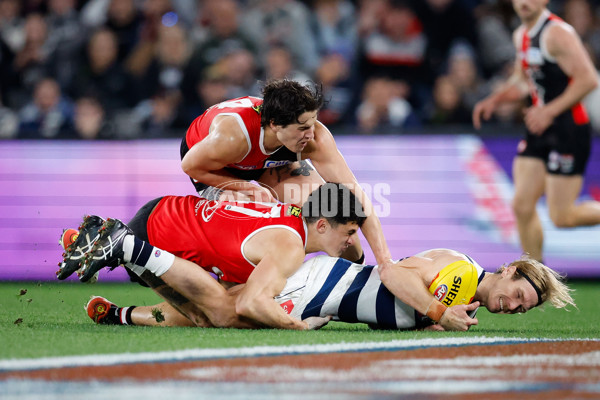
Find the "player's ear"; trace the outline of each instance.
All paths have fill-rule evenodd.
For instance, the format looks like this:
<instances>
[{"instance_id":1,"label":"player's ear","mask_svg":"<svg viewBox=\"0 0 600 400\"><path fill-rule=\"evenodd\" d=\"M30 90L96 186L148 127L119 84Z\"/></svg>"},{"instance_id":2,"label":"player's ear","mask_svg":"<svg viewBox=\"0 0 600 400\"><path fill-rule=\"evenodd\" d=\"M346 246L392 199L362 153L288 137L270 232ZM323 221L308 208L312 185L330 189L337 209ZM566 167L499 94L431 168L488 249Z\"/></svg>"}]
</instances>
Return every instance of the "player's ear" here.
<instances>
[{"instance_id":1,"label":"player's ear","mask_svg":"<svg viewBox=\"0 0 600 400\"><path fill-rule=\"evenodd\" d=\"M280 125L276 125L274 122L274 120L272 120L269 122L269 126L273 131L277 132L280 127L281 127Z\"/></svg>"},{"instance_id":2,"label":"player's ear","mask_svg":"<svg viewBox=\"0 0 600 400\"><path fill-rule=\"evenodd\" d=\"M502 276L505 277L511 277L515 274L516 270L516 266L514 265L510 265L512 266L505 267L503 271L502 272Z\"/></svg>"},{"instance_id":3,"label":"player's ear","mask_svg":"<svg viewBox=\"0 0 600 400\"><path fill-rule=\"evenodd\" d=\"M316 231L322 234L326 232L328 227L329 227L329 224L325 218L319 218L316 223Z\"/></svg>"}]
</instances>

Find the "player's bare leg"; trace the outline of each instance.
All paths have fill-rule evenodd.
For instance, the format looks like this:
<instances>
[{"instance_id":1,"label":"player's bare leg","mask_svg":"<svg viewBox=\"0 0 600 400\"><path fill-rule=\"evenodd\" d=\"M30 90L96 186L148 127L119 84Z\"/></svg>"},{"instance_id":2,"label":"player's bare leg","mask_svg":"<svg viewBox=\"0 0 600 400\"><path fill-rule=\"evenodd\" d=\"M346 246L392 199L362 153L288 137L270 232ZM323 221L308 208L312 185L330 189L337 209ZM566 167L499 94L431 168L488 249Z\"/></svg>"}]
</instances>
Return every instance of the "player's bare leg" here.
<instances>
[{"instance_id":1,"label":"player's bare leg","mask_svg":"<svg viewBox=\"0 0 600 400\"><path fill-rule=\"evenodd\" d=\"M513 175L515 191L512 206L515 216L521 244L523 251L529 254L533 258L537 260L542 260L543 238L543 231L541 222L536 209L537 202L544 192L546 172L544 162L536 158L526 157L515 157L513 164Z\"/></svg>"},{"instance_id":2,"label":"player's bare leg","mask_svg":"<svg viewBox=\"0 0 600 400\"><path fill-rule=\"evenodd\" d=\"M152 307L149 311L140 306L143 310L134 309L131 316L134 324L138 325L138 321L142 322L145 321L142 325L153 326L157 325L162 326L188 326L207 327L214 326L210 321L209 317L202 311L202 304L198 304L199 300L191 300L148 271L144 271L140 276L153 290L167 302L162 304L168 304L169 318L165 317L167 325L153 323L152 320L156 321L157 313L152 311ZM172 312L176 312L179 316L174 316ZM209 279L214 280L211 276L207 274Z\"/></svg>"},{"instance_id":3,"label":"player's bare leg","mask_svg":"<svg viewBox=\"0 0 600 400\"><path fill-rule=\"evenodd\" d=\"M303 160L304 161L296 162L280 167L267 169L260 178L259 183L272 190L278 199L283 202L295 204L301 206L313 191L326 182L307 161ZM345 250L341 257L353 261L359 260L363 254L363 249L357 237L352 246Z\"/></svg>"},{"instance_id":4,"label":"player's bare leg","mask_svg":"<svg viewBox=\"0 0 600 400\"><path fill-rule=\"evenodd\" d=\"M207 272L192 262L176 257L171 267L159 277L166 283L164 290L174 290L193 303L200 312L194 313L192 317L193 322L201 325L203 316L207 317L212 324L217 327L250 328L255 328L256 324L239 318L235 311L235 297L231 295ZM156 291L162 296L161 291Z\"/></svg>"},{"instance_id":5,"label":"player's bare leg","mask_svg":"<svg viewBox=\"0 0 600 400\"><path fill-rule=\"evenodd\" d=\"M570 176L553 175L549 174L546 183L546 194L550 217L555 225L560 228L583 226L590 226L600 224L600 202L594 201L586 201L581 203L577 203L577 199L580 194L583 183L583 179L582 175Z\"/></svg>"},{"instance_id":6,"label":"player's bare leg","mask_svg":"<svg viewBox=\"0 0 600 400\"><path fill-rule=\"evenodd\" d=\"M205 324L194 323L166 302L151 306L139 306L134 309L131 314L131 319L134 325L141 326L174 326L189 327L200 326L207 327L212 326L206 317L205 320Z\"/></svg>"}]
</instances>

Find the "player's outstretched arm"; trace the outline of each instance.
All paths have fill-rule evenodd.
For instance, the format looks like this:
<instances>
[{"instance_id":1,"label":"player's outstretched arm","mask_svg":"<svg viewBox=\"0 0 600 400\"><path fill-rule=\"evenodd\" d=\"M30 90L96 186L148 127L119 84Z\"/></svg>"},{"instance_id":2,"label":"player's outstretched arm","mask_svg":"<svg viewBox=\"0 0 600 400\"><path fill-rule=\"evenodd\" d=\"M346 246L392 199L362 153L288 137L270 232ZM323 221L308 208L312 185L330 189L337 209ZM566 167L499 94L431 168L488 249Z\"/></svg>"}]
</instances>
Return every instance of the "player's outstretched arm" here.
<instances>
[{"instance_id":1,"label":"player's outstretched arm","mask_svg":"<svg viewBox=\"0 0 600 400\"><path fill-rule=\"evenodd\" d=\"M466 330L472 325L477 324L477 320L467 314L469 307L461 306L447 307L435 299L428 289L430 283L439 269L431 258L414 256L403 260L389 267L379 271L381 281L399 300L413 308L421 314L426 315L439 324L446 330ZM479 305L472 306L473 310Z\"/></svg>"},{"instance_id":2,"label":"player's outstretched arm","mask_svg":"<svg viewBox=\"0 0 600 400\"><path fill-rule=\"evenodd\" d=\"M390 262L391 255L384 236L380 220L374 211L372 203L366 194L362 189L338 148L332 135L328 129L318 121L315 130L315 138L316 146L307 154L316 170L326 182L342 183L349 187L361 203L363 209L367 218L361 228L363 234L367 240L378 264L382 266Z\"/></svg>"},{"instance_id":3,"label":"player's outstretched arm","mask_svg":"<svg viewBox=\"0 0 600 400\"><path fill-rule=\"evenodd\" d=\"M305 256L304 247L300 238L286 229L273 228L257 233L246 243L243 250L244 254L249 260L256 261L260 260L255 269L250 275L245 285L240 291L235 304L236 313L240 316L257 322L267 327L285 329L304 330L319 327L328 321L301 321L288 315L274 299L284 288L288 277L292 275L301 265Z\"/></svg>"},{"instance_id":4,"label":"player's outstretched arm","mask_svg":"<svg viewBox=\"0 0 600 400\"><path fill-rule=\"evenodd\" d=\"M476 104L473 109L472 116L473 125L477 130L481 129L482 121L487 121L492 117L493 113L500 104L506 102L514 102L524 98L527 94L527 86L526 77L521 65L520 59L516 58L514 63L513 72L510 77L488 96ZM513 41L516 48L520 48L520 38L524 32L518 28L513 35Z\"/></svg>"}]
</instances>

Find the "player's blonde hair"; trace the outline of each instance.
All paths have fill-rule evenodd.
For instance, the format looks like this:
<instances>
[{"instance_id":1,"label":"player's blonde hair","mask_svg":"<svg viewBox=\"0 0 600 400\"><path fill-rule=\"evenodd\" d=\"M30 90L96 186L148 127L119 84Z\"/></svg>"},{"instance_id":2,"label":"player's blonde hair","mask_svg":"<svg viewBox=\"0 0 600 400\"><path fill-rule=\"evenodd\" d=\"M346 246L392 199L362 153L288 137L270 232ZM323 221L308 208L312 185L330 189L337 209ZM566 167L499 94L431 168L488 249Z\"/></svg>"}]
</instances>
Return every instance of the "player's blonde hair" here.
<instances>
[{"instance_id":1,"label":"player's blonde hair","mask_svg":"<svg viewBox=\"0 0 600 400\"><path fill-rule=\"evenodd\" d=\"M542 304L548 301L554 308L565 308L568 304L577 307L571 295L572 290L564 282L564 277L539 261L532 259L528 256L524 255L520 259L513 262L506 266L502 266L497 272L501 272L506 268L516 266L516 272L512 279L528 279L534 286L539 293Z\"/></svg>"}]
</instances>

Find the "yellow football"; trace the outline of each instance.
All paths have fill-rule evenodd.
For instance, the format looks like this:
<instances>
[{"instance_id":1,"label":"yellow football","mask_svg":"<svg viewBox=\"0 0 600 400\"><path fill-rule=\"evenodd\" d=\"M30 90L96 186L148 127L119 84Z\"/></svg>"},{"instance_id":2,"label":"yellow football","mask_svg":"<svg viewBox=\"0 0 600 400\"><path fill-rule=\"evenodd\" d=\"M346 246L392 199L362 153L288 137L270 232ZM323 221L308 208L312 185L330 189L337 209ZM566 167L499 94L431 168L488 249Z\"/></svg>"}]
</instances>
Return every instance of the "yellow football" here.
<instances>
[{"instance_id":1,"label":"yellow football","mask_svg":"<svg viewBox=\"0 0 600 400\"><path fill-rule=\"evenodd\" d=\"M430 293L432 293L436 299L448 307L461 304L467 304L471 303L475 294L478 283L478 275L477 270L474 265L467 261L462 260L451 263L442 269L435 278L429 287Z\"/></svg>"}]
</instances>

